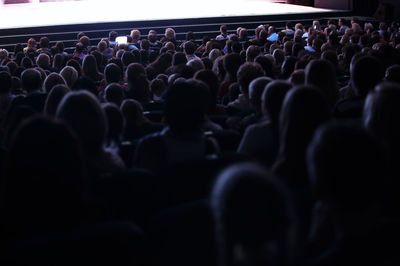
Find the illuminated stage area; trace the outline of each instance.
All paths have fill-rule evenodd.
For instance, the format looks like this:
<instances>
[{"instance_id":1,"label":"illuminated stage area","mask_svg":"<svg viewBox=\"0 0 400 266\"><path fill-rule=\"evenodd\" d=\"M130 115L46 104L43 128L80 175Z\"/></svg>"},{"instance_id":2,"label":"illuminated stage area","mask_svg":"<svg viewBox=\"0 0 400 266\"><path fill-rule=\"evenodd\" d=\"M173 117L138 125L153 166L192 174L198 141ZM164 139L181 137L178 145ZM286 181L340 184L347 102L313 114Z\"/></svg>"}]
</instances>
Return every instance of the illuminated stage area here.
<instances>
[{"instance_id":1,"label":"illuminated stage area","mask_svg":"<svg viewBox=\"0 0 400 266\"><path fill-rule=\"evenodd\" d=\"M143 21L196 18L247 16L281 15L309 13L328 13L336 10L315 8L304 6L274 3L270 0L224 0L217 1L213 0L191 1L186 2L175 0L166 1L162 0L157 1L153 0L143 2L116 0L111 1L107 0L87 0L85 1L69 1L47 2L32 1L32 3L8 4L0 4L0 16L1 18L0 29L6 29L47 26L67 25L112 22Z\"/></svg>"}]
</instances>

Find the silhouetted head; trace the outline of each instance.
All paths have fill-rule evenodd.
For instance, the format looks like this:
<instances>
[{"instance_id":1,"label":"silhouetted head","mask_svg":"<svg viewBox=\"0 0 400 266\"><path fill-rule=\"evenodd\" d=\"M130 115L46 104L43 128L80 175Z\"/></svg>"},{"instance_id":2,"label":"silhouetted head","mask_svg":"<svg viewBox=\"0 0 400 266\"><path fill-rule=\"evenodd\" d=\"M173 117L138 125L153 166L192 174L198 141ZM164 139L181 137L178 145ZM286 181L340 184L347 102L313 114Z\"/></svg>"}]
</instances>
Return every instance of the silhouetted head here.
<instances>
[{"instance_id":1,"label":"silhouetted head","mask_svg":"<svg viewBox=\"0 0 400 266\"><path fill-rule=\"evenodd\" d=\"M279 153L277 161L275 165L275 170L280 171L288 172L288 176L284 176L287 183L293 186L302 186L308 183L305 162L305 157L306 149L310 142L318 126L326 122L330 119L330 109L325 97L319 90L313 87L306 86L299 87L289 91L286 95L282 107L279 124L280 144ZM278 170L281 166L285 169Z\"/></svg>"},{"instance_id":2,"label":"silhouetted head","mask_svg":"<svg viewBox=\"0 0 400 266\"><path fill-rule=\"evenodd\" d=\"M56 117L65 121L76 133L86 154L94 154L98 153L102 150L106 135L107 129L107 123L104 112L95 96L89 92L85 91L78 91L74 92L69 92L62 100L56 112Z\"/></svg>"},{"instance_id":3,"label":"silhouetted head","mask_svg":"<svg viewBox=\"0 0 400 266\"><path fill-rule=\"evenodd\" d=\"M388 81L393 82L400 83L400 65L394 65L387 68L385 76L385 80Z\"/></svg>"},{"instance_id":4,"label":"silhouetted head","mask_svg":"<svg viewBox=\"0 0 400 266\"><path fill-rule=\"evenodd\" d=\"M319 89L326 98L329 103L333 108L337 100L338 91L336 77L335 69L333 65L330 61L324 60L312 60L307 66L305 70L305 84L307 85L314 86Z\"/></svg>"},{"instance_id":5,"label":"silhouetted head","mask_svg":"<svg viewBox=\"0 0 400 266\"><path fill-rule=\"evenodd\" d=\"M56 85L60 85L59 84L63 85L67 85L66 82L63 77L59 74L55 73L51 73L51 74L47 76L43 84L43 91L47 93L49 93L52 88Z\"/></svg>"},{"instance_id":6,"label":"silhouetted head","mask_svg":"<svg viewBox=\"0 0 400 266\"><path fill-rule=\"evenodd\" d=\"M365 97L379 82L381 82L384 76L384 72L383 67L380 61L374 57L370 56L363 56L357 59L352 62L350 72L351 70L351 79L353 87L357 96Z\"/></svg>"},{"instance_id":7,"label":"silhouetted head","mask_svg":"<svg viewBox=\"0 0 400 266\"><path fill-rule=\"evenodd\" d=\"M62 99L70 90L67 86L62 84L60 84L53 86L53 87L48 94L44 108L44 113L48 115L55 116L58 106Z\"/></svg>"},{"instance_id":8,"label":"silhouetted head","mask_svg":"<svg viewBox=\"0 0 400 266\"><path fill-rule=\"evenodd\" d=\"M37 116L27 120L19 126L11 142L5 172L4 187L7 216L7 220L20 231L33 228L37 231L37 227L46 230L61 223L68 223L79 211L82 205L85 189L85 172L82 152L77 138L70 128L63 123L50 118Z\"/></svg>"},{"instance_id":9,"label":"silhouetted head","mask_svg":"<svg viewBox=\"0 0 400 266\"><path fill-rule=\"evenodd\" d=\"M273 80L267 77L260 77L255 79L249 84L249 99L251 103L255 108L257 111L261 113L261 104L262 100L261 98L265 88L267 85L269 83Z\"/></svg>"},{"instance_id":10,"label":"silhouetted head","mask_svg":"<svg viewBox=\"0 0 400 266\"><path fill-rule=\"evenodd\" d=\"M28 69L24 71L23 70L21 77L22 88L28 92L29 93L37 91L41 91L40 90L42 86L42 79L41 74L38 70L34 69Z\"/></svg>"},{"instance_id":11,"label":"silhouetted head","mask_svg":"<svg viewBox=\"0 0 400 266\"><path fill-rule=\"evenodd\" d=\"M185 132L191 132L197 130L199 130L204 119L204 115L207 107L207 94L208 88L204 83L191 79L187 80L180 80L175 82L168 90L165 97L165 104L164 111L166 119L172 131L178 134L185 134Z\"/></svg>"},{"instance_id":12,"label":"silhouetted head","mask_svg":"<svg viewBox=\"0 0 400 266\"><path fill-rule=\"evenodd\" d=\"M260 65L257 63L252 63L248 62L240 66L237 73L237 79L241 89L242 93L248 95L248 89L250 82L256 78L264 76L264 72Z\"/></svg>"},{"instance_id":13,"label":"silhouetted head","mask_svg":"<svg viewBox=\"0 0 400 266\"><path fill-rule=\"evenodd\" d=\"M5 71L0 71L0 95L2 94L6 94L10 93L12 85L12 79L10 73L9 73Z\"/></svg>"},{"instance_id":14,"label":"silhouetted head","mask_svg":"<svg viewBox=\"0 0 400 266\"><path fill-rule=\"evenodd\" d=\"M60 72L60 74L64 79L66 83L69 88L72 88L75 82L77 81L78 77L78 73L75 68L74 68L71 66L65 66Z\"/></svg>"},{"instance_id":15,"label":"silhouetted head","mask_svg":"<svg viewBox=\"0 0 400 266\"><path fill-rule=\"evenodd\" d=\"M332 207L337 210L348 212L352 212L365 209L371 206L371 204L378 201L381 185L384 179L385 160L380 145L371 136L367 134L366 130L353 124L343 123L330 123L319 128L316 132L307 152L307 162L309 171L311 186L316 198L325 201Z\"/></svg>"},{"instance_id":16,"label":"silhouetted head","mask_svg":"<svg viewBox=\"0 0 400 266\"><path fill-rule=\"evenodd\" d=\"M291 84L285 81L280 80L276 80L270 82L266 85L263 93L261 96L262 105L262 109L264 116L268 118L271 123L278 125L282 105L285 97L288 91L292 88Z\"/></svg>"},{"instance_id":17,"label":"silhouetted head","mask_svg":"<svg viewBox=\"0 0 400 266\"><path fill-rule=\"evenodd\" d=\"M218 175L217 180L212 191L211 204L215 218L217 239L219 255L219 265L287 265L292 258L291 250L295 236L293 211L288 199L286 189L269 173L258 165L248 163L231 166Z\"/></svg>"},{"instance_id":18,"label":"silhouetted head","mask_svg":"<svg viewBox=\"0 0 400 266\"><path fill-rule=\"evenodd\" d=\"M114 141L118 144L119 144L121 137L124 125L124 121L122 113L119 108L118 106L113 103L106 103L101 106L104 110L107 121L108 127L107 137L106 138L108 142L113 141Z\"/></svg>"},{"instance_id":19,"label":"silhouetted head","mask_svg":"<svg viewBox=\"0 0 400 266\"><path fill-rule=\"evenodd\" d=\"M107 102L112 103L119 107L121 104L123 100L125 95L124 88L118 83L110 83L105 89L105 98Z\"/></svg>"}]
</instances>

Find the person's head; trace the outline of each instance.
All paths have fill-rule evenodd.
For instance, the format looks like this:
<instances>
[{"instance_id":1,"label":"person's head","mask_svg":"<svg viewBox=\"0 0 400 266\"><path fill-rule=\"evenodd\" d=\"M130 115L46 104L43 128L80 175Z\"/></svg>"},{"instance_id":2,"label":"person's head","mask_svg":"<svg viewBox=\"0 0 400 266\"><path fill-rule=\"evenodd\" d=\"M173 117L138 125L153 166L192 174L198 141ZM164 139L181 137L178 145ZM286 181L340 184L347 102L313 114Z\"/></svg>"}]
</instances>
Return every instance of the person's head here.
<instances>
[{"instance_id":1,"label":"person's head","mask_svg":"<svg viewBox=\"0 0 400 266\"><path fill-rule=\"evenodd\" d=\"M107 83L107 84L114 83L118 83L122 80L123 76L123 74L122 70L119 66L114 63L110 63L105 67L104 72L105 79Z\"/></svg>"},{"instance_id":2,"label":"person's head","mask_svg":"<svg viewBox=\"0 0 400 266\"><path fill-rule=\"evenodd\" d=\"M49 55L46 54L46 53L42 53L37 57L36 64L43 69L49 69L50 65L50 59Z\"/></svg>"},{"instance_id":3,"label":"person's head","mask_svg":"<svg viewBox=\"0 0 400 266\"><path fill-rule=\"evenodd\" d=\"M105 100L110 103L112 103L119 107L124 99L125 96L124 89L119 83L110 83L105 89Z\"/></svg>"},{"instance_id":4,"label":"person's head","mask_svg":"<svg viewBox=\"0 0 400 266\"><path fill-rule=\"evenodd\" d=\"M399 83L389 82L384 82L376 86L375 90L368 94L364 108L364 124L369 131L375 136L379 138L388 148L392 152L392 156L399 154L400 142L398 139L398 134L400 134L400 127L398 124L397 120L400 114L400 87Z\"/></svg>"},{"instance_id":5,"label":"person's head","mask_svg":"<svg viewBox=\"0 0 400 266\"><path fill-rule=\"evenodd\" d=\"M227 26L225 25L221 25L220 28L220 33L223 35L227 35Z\"/></svg>"},{"instance_id":6,"label":"person's head","mask_svg":"<svg viewBox=\"0 0 400 266\"><path fill-rule=\"evenodd\" d=\"M73 59L71 59L67 61L66 66L68 66L73 67L77 72L79 78L82 74L82 68L80 64L77 60Z\"/></svg>"},{"instance_id":7,"label":"person's head","mask_svg":"<svg viewBox=\"0 0 400 266\"><path fill-rule=\"evenodd\" d=\"M275 170L279 172L279 167L286 167L287 171L295 173L291 175L286 176L286 182L292 186L303 186L308 183L306 170L305 159L304 161L307 146L309 145L314 133L318 126L328 121L330 117L330 109L325 97L317 88L306 86L293 89L286 94L282 107L279 124L279 133L280 137L279 152L278 158L274 166Z\"/></svg>"},{"instance_id":8,"label":"person's head","mask_svg":"<svg viewBox=\"0 0 400 266\"><path fill-rule=\"evenodd\" d=\"M139 126L145 123L147 123L150 121L144 116L143 112L143 108L140 102L137 101L133 99L125 99L122 103L120 109L121 111L126 124L126 128L128 128L128 129L132 127Z\"/></svg>"},{"instance_id":9,"label":"person's head","mask_svg":"<svg viewBox=\"0 0 400 266\"><path fill-rule=\"evenodd\" d=\"M70 66L65 66L60 72L60 74L64 79L66 83L69 88L72 88L74 84L78 78L78 73L75 68L74 68Z\"/></svg>"},{"instance_id":10,"label":"person's head","mask_svg":"<svg viewBox=\"0 0 400 266\"><path fill-rule=\"evenodd\" d=\"M90 43L90 38L87 36L83 36L79 39L79 43L81 43L82 44L84 49L87 49L89 47Z\"/></svg>"},{"instance_id":11,"label":"person's head","mask_svg":"<svg viewBox=\"0 0 400 266\"><path fill-rule=\"evenodd\" d=\"M50 46L50 42L48 38L49 37L41 37L39 43L39 47L43 49L49 48Z\"/></svg>"},{"instance_id":12,"label":"person's head","mask_svg":"<svg viewBox=\"0 0 400 266\"><path fill-rule=\"evenodd\" d=\"M5 188L6 208L8 212L7 218L16 223L11 224L20 230L38 228L49 230L46 227L70 222L82 206L85 190L85 177L84 160L79 143L75 135L66 124L48 117L34 116L24 121L17 129L10 144L4 182Z\"/></svg>"},{"instance_id":13,"label":"person's head","mask_svg":"<svg viewBox=\"0 0 400 266\"><path fill-rule=\"evenodd\" d=\"M172 61L172 65L175 66L183 64L186 64L187 63L187 59L185 55L185 53L181 52L178 52L174 53Z\"/></svg>"},{"instance_id":14,"label":"person's head","mask_svg":"<svg viewBox=\"0 0 400 266\"><path fill-rule=\"evenodd\" d=\"M108 45L107 47L107 42L105 41L100 41L97 46L98 50L100 53L104 53L107 49Z\"/></svg>"},{"instance_id":15,"label":"person's head","mask_svg":"<svg viewBox=\"0 0 400 266\"><path fill-rule=\"evenodd\" d=\"M150 85L146 75L146 72L144 68L141 64L137 63L133 63L128 66L128 67L126 71L126 79L128 84L129 96L141 102L146 102L150 100Z\"/></svg>"},{"instance_id":16,"label":"person's head","mask_svg":"<svg viewBox=\"0 0 400 266\"><path fill-rule=\"evenodd\" d=\"M337 100L338 91L337 87L335 70L333 65L330 61L326 60L312 60L307 66L305 70L305 85L314 86L320 90L326 98L332 107L334 106Z\"/></svg>"},{"instance_id":17,"label":"person's head","mask_svg":"<svg viewBox=\"0 0 400 266\"><path fill-rule=\"evenodd\" d=\"M176 36L175 30L171 28L166 28L165 33L165 37L168 39L175 39L175 34Z\"/></svg>"},{"instance_id":18,"label":"person's head","mask_svg":"<svg viewBox=\"0 0 400 266\"><path fill-rule=\"evenodd\" d=\"M279 49L275 49L272 54L275 60L275 65L280 67L283 63L285 59L285 53L282 49L278 48Z\"/></svg>"},{"instance_id":19,"label":"person's head","mask_svg":"<svg viewBox=\"0 0 400 266\"><path fill-rule=\"evenodd\" d=\"M393 65L388 68L387 68L385 76L385 80L388 81L393 82L400 83L400 65Z\"/></svg>"},{"instance_id":20,"label":"person's head","mask_svg":"<svg viewBox=\"0 0 400 266\"><path fill-rule=\"evenodd\" d=\"M235 53L231 53L224 56L222 60L223 60L223 66L225 70L228 75L226 76L232 81L236 81L237 77L236 75L239 68L242 63L242 60L239 54Z\"/></svg>"},{"instance_id":21,"label":"person's head","mask_svg":"<svg viewBox=\"0 0 400 266\"><path fill-rule=\"evenodd\" d=\"M222 56L222 53L220 49L217 49L215 48L211 50L209 54L209 58L210 60L211 58L212 62L216 61L214 60L220 56Z\"/></svg>"},{"instance_id":22,"label":"person's head","mask_svg":"<svg viewBox=\"0 0 400 266\"><path fill-rule=\"evenodd\" d=\"M196 59L192 59L187 62L186 65L192 68L193 68L194 72L195 72L205 69L205 67L202 60L200 59L194 58Z\"/></svg>"},{"instance_id":23,"label":"person's head","mask_svg":"<svg viewBox=\"0 0 400 266\"><path fill-rule=\"evenodd\" d=\"M107 123L104 112L95 96L91 93L87 91L81 90L82 91L71 92L67 93L60 103L56 113L56 117L63 120L74 130L78 137L86 154L97 154L101 152L103 148L103 144L105 140L107 129Z\"/></svg>"},{"instance_id":24,"label":"person's head","mask_svg":"<svg viewBox=\"0 0 400 266\"><path fill-rule=\"evenodd\" d=\"M206 93L208 90L207 86L201 82L193 79L185 80L184 79L175 81L167 91L165 98L164 112L166 120L171 129L175 134L180 135L199 130L204 120L204 115L207 107L206 103L207 103Z\"/></svg>"},{"instance_id":25,"label":"person's head","mask_svg":"<svg viewBox=\"0 0 400 266\"><path fill-rule=\"evenodd\" d=\"M317 130L309 146L307 154L307 163L312 191L316 199L324 201L336 214L345 213L356 213L368 209L372 204L377 202L381 191L381 185L384 179L385 159L380 146L375 139L368 134L365 129L354 124L342 122L332 122L321 127Z\"/></svg>"},{"instance_id":26,"label":"person's head","mask_svg":"<svg viewBox=\"0 0 400 266\"><path fill-rule=\"evenodd\" d=\"M292 259L292 250L295 239L295 221L292 206L287 194L286 188L273 176L263 168L253 163L241 163L226 168L218 175L211 194L211 207L214 215L216 226L217 247L219 264L223 266L234 265L288 265Z\"/></svg>"},{"instance_id":27,"label":"person's head","mask_svg":"<svg viewBox=\"0 0 400 266\"><path fill-rule=\"evenodd\" d=\"M356 59L351 64L350 72L351 74L351 82L357 96L365 97L379 82L381 82L384 76L384 72L383 67L380 61L374 57L370 56L363 56Z\"/></svg>"},{"instance_id":28,"label":"person's head","mask_svg":"<svg viewBox=\"0 0 400 266\"><path fill-rule=\"evenodd\" d=\"M91 55L87 55L84 59L82 65L83 74L88 77L92 79L94 80L92 81L97 81L98 79L98 75L99 75L97 62L95 56Z\"/></svg>"},{"instance_id":29,"label":"person's head","mask_svg":"<svg viewBox=\"0 0 400 266\"><path fill-rule=\"evenodd\" d=\"M0 71L0 95L5 94L9 94L11 90L12 84L12 79L11 74L5 71Z\"/></svg>"},{"instance_id":30,"label":"person's head","mask_svg":"<svg viewBox=\"0 0 400 266\"><path fill-rule=\"evenodd\" d=\"M186 55L193 55L195 53L196 47L195 43L194 43L191 41L186 41L184 44L184 50Z\"/></svg>"},{"instance_id":31,"label":"person's head","mask_svg":"<svg viewBox=\"0 0 400 266\"><path fill-rule=\"evenodd\" d=\"M58 107L62 99L70 90L67 86L62 84L58 84L58 85L53 86L48 95L45 104L44 109L44 113L51 116L55 116Z\"/></svg>"},{"instance_id":32,"label":"person's head","mask_svg":"<svg viewBox=\"0 0 400 266\"><path fill-rule=\"evenodd\" d=\"M115 31L110 31L108 37L109 41L115 42L116 38L118 37L118 33Z\"/></svg>"},{"instance_id":33,"label":"person's head","mask_svg":"<svg viewBox=\"0 0 400 266\"><path fill-rule=\"evenodd\" d=\"M37 43L35 39L33 38L29 38L27 42L27 47L30 47L35 49L37 47Z\"/></svg>"},{"instance_id":34,"label":"person's head","mask_svg":"<svg viewBox=\"0 0 400 266\"><path fill-rule=\"evenodd\" d=\"M266 85L264 90L261 96L262 111L264 116L273 124L277 126L279 123L279 119L282 105L285 97L288 91L292 88L291 84L286 81L280 80L275 80L270 82Z\"/></svg>"},{"instance_id":35,"label":"person's head","mask_svg":"<svg viewBox=\"0 0 400 266\"><path fill-rule=\"evenodd\" d=\"M47 76L43 83L43 91L47 93L51 92L50 91L55 85L59 85L59 84L63 85L67 85L66 82L63 77L59 74L53 72L49 75Z\"/></svg>"},{"instance_id":36,"label":"person's head","mask_svg":"<svg viewBox=\"0 0 400 266\"><path fill-rule=\"evenodd\" d=\"M249 85L251 81L259 77L260 77L264 76L264 72L261 66L257 63L252 63L248 62L240 66L237 73L237 79L240 86L241 92L246 95L248 95L249 89Z\"/></svg>"},{"instance_id":37,"label":"person's head","mask_svg":"<svg viewBox=\"0 0 400 266\"><path fill-rule=\"evenodd\" d=\"M262 94L263 94L265 88L272 80L271 78L265 77L261 77L254 79L249 85L249 99L251 103L257 112L261 113Z\"/></svg>"},{"instance_id":38,"label":"person's head","mask_svg":"<svg viewBox=\"0 0 400 266\"><path fill-rule=\"evenodd\" d=\"M299 60L295 57L291 56L287 56L284 61L281 67L281 78L283 79L288 79L295 69L296 64L298 61Z\"/></svg>"},{"instance_id":39,"label":"person's head","mask_svg":"<svg viewBox=\"0 0 400 266\"><path fill-rule=\"evenodd\" d=\"M199 80L203 82L208 86L210 98L210 104L213 109L217 103L217 97L219 86L219 81L217 75L211 70L200 70L194 75L194 79Z\"/></svg>"},{"instance_id":40,"label":"person's head","mask_svg":"<svg viewBox=\"0 0 400 266\"><path fill-rule=\"evenodd\" d=\"M157 36L157 31L154 30L150 30L148 33L148 37L147 37L149 41L153 43L157 41L158 37Z\"/></svg>"},{"instance_id":41,"label":"person's head","mask_svg":"<svg viewBox=\"0 0 400 266\"><path fill-rule=\"evenodd\" d=\"M5 49L0 49L0 63L5 59L7 59L9 55L8 51Z\"/></svg>"},{"instance_id":42,"label":"person's head","mask_svg":"<svg viewBox=\"0 0 400 266\"><path fill-rule=\"evenodd\" d=\"M22 88L28 92L26 93L30 93L41 90L43 80L42 79L41 74L38 70L34 69L28 69L24 71L23 70L21 77Z\"/></svg>"},{"instance_id":43,"label":"person's head","mask_svg":"<svg viewBox=\"0 0 400 266\"><path fill-rule=\"evenodd\" d=\"M246 61L249 62L254 62L254 60L257 56L261 54L261 50L259 46L254 45L250 45L247 49L246 52Z\"/></svg>"},{"instance_id":44,"label":"person's head","mask_svg":"<svg viewBox=\"0 0 400 266\"><path fill-rule=\"evenodd\" d=\"M107 120L108 128L107 137L106 137L108 144L112 141L119 143L122 133L124 125L124 121L122 113L119 108L118 106L113 103L106 103L101 105L105 113L106 118Z\"/></svg>"},{"instance_id":45,"label":"person's head","mask_svg":"<svg viewBox=\"0 0 400 266\"><path fill-rule=\"evenodd\" d=\"M164 81L160 78L155 78L157 79L153 79L150 84L150 90L153 95L153 100L157 100L161 98L162 94L166 89L167 85L165 81Z\"/></svg>"},{"instance_id":46,"label":"person's head","mask_svg":"<svg viewBox=\"0 0 400 266\"><path fill-rule=\"evenodd\" d=\"M175 52L175 50L176 48L174 43L170 41L168 41L165 45L166 50L168 51ZM161 53L161 50L160 51Z\"/></svg>"}]
</instances>

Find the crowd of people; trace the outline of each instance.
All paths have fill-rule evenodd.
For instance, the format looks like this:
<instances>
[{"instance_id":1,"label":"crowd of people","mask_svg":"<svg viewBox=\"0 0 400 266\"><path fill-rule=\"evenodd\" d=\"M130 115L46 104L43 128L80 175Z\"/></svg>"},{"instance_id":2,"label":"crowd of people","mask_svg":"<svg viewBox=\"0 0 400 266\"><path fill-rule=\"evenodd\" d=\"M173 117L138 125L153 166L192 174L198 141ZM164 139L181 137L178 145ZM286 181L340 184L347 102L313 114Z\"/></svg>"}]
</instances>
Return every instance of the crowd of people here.
<instances>
[{"instance_id":1,"label":"crowd of people","mask_svg":"<svg viewBox=\"0 0 400 266\"><path fill-rule=\"evenodd\" d=\"M1 262L5 265L72 265L247 265L399 265L400 259L398 238L400 234L399 190L400 130L400 29L398 22L369 23L355 17L350 21L329 19L326 24L316 20L310 25L287 23L285 29L277 30L274 25L259 25L252 37L246 28L229 29L222 24L219 36L205 37L198 43L193 32L187 32L185 40L177 40L174 29L168 27L162 35L151 29L146 37L139 29L132 30L130 36L121 39L115 31L95 45L84 32L78 33L74 54L66 53L63 42L52 43L45 35L38 40L30 38L25 45L17 44L13 53L0 49L0 222Z\"/></svg>"}]
</instances>

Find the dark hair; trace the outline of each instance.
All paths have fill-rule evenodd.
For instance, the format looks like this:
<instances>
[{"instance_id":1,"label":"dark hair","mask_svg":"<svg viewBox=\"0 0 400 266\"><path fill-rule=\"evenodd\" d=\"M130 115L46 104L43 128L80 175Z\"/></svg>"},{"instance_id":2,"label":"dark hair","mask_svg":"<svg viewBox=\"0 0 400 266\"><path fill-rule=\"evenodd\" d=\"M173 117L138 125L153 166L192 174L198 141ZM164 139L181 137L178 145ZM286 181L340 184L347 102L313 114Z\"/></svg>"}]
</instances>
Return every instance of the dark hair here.
<instances>
[{"instance_id":1,"label":"dark hair","mask_svg":"<svg viewBox=\"0 0 400 266\"><path fill-rule=\"evenodd\" d=\"M103 144L105 140L107 129L107 123L104 112L94 95L86 91L77 91L75 92L69 92L62 100L57 110L56 116L67 122L76 133L81 142L83 149L86 154L98 154L103 148Z\"/></svg>"},{"instance_id":2,"label":"dark hair","mask_svg":"<svg viewBox=\"0 0 400 266\"><path fill-rule=\"evenodd\" d=\"M9 73L5 71L1 71L0 74L0 94L6 94L10 93L12 85L12 81L10 73Z\"/></svg>"},{"instance_id":3,"label":"dark hair","mask_svg":"<svg viewBox=\"0 0 400 266\"><path fill-rule=\"evenodd\" d=\"M104 72L105 79L108 84L116 82L116 83L120 82L123 76L123 74L122 70L119 66L114 63L110 63L105 67Z\"/></svg>"},{"instance_id":4,"label":"dark hair","mask_svg":"<svg viewBox=\"0 0 400 266\"><path fill-rule=\"evenodd\" d=\"M370 56L363 56L353 61L351 69L351 78L353 87L357 95L364 97L368 94L369 91L372 91L375 86L380 82L381 82L384 76L384 70L382 65L380 61L374 57Z\"/></svg>"},{"instance_id":5,"label":"dark hair","mask_svg":"<svg viewBox=\"0 0 400 266\"><path fill-rule=\"evenodd\" d=\"M307 162L310 175L311 186L316 199L327 201L338 210L349 212L364 210L380 199L381 186L385 177L384 170L386 165L384 164L385 157L379 143L367 133L365 129L359 126L353 124L342 122L330 123L319 128L310 144L307 154Z\"/></svg>"},{"instance_id":6,"label":"dark hair","mask_svg":"<svg viewBox=\"0 0 400 266\"><path fill-rule=\"evenodd\" d=\"M179 135L184 132L190 132L194 130L199 129L203 121L206 108L206 100L204 91L207 91L207 87L204 83L192 79L186 80L181 79L175 82L167 91L165 98L165 104L164 111L166 119L171 128L172 131Z\"/></svg>"},{"instance_id":7,"label":"dark hair","mask_svg":"<svg viewBox=\"0 0 400 266\"><path fill-rule=\"evenodd\" d=\"M240 261L245 264L250 261L256 265L289 265L293 257L292 250L295 239L295 222L293 210L285 187L268 172L259 166L251 163L243 163L226 168L218 176L211 197L211 205L215 219L219 265L225 266L238 264L234 257L235 246L240 246L248 261ZM275 249L262 249L271 244ZM254 251L263 250L262 254Z\"/></svg>"},{"instance_id":8,"label":"dark hair","mask_svg":"<svg viewBox=\"0 0 400 266\"><path fill-rule=\"evenodd\" d=\"M35 69L28 69L24 71L23 70L21 77L21 81L23 89L24 89L29 93L35 91L40 90L42 85L42 79L41 75L39 71Z\"/></svg>"}]
</instances>

